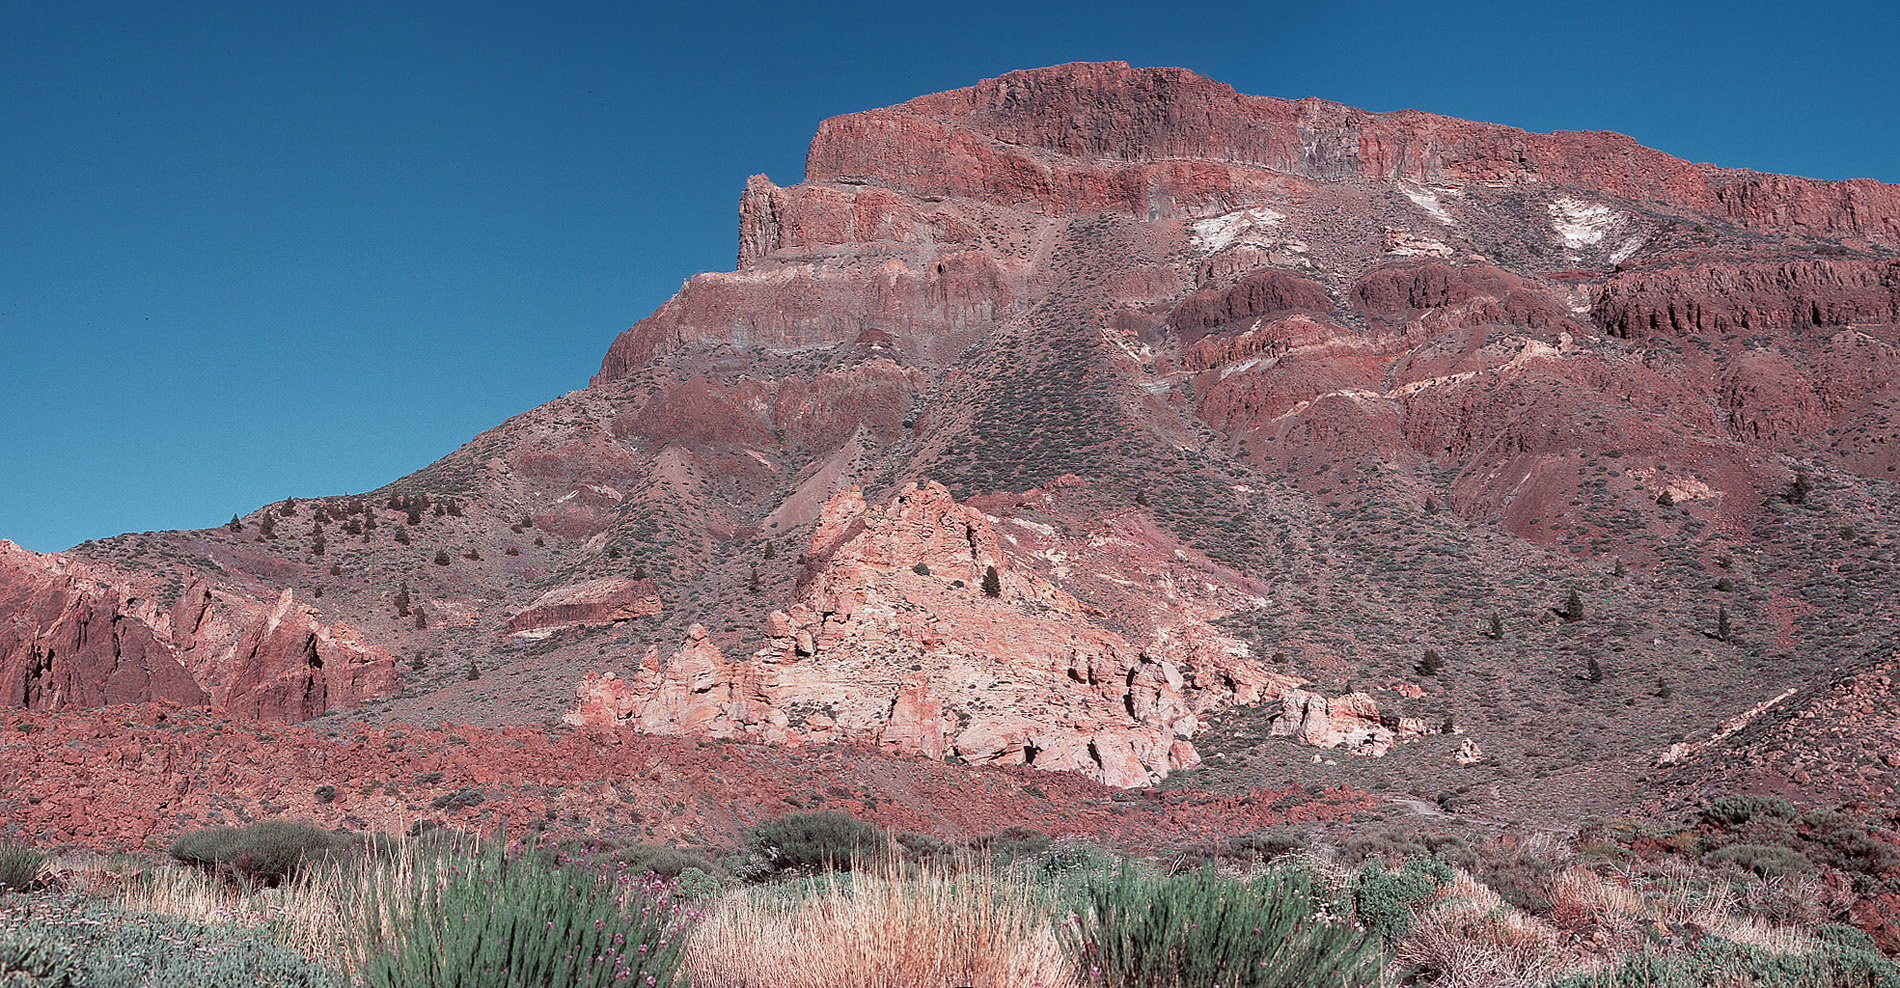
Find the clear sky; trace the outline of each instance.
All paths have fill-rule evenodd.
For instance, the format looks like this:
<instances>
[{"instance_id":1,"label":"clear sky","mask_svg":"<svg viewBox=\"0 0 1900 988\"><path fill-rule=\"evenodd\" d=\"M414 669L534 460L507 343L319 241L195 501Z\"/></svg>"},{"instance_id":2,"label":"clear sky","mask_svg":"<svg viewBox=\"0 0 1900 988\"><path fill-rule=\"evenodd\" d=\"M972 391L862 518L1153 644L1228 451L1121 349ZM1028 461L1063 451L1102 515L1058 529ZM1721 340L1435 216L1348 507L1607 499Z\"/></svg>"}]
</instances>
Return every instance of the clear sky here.
<instances>
[{"instance_id":1,"label":"clear sky","mask_svg":"<svg viewBox=\"0 0 1900 988\"><path fill-rule=\"evenodd\" d=\"M0 536L44 552L123 531L210 526L271 499L369 490L427 463L504 418L584 384L615 334L655 308L692 273L734 265L737 198L749 173L798 182L806 144L820 119L963 85L1016 68L1088 59L1186 66L1251 94L1323 97L1374 110L1413 108L1535 129L1613 129L1690 160L1832 178L1864 176L1900 183L1900 4L1839 2L1339 3L972 2L794 3L465 2L177 3L0 0Z\"/></svg>"}]
</instances>

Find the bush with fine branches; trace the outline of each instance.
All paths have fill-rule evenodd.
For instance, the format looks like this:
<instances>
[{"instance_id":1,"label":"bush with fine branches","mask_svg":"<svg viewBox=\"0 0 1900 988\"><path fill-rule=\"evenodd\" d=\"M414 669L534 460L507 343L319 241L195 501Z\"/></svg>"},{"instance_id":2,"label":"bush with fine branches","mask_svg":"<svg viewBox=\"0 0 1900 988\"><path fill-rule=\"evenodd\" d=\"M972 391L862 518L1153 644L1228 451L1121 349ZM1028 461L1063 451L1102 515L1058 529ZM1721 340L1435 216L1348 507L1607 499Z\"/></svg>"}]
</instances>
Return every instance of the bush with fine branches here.
<instances>
[{"instance_id":1,"label":"bush with fine branches","mask_svg":"<svg viewBox=\"0 0 1900 988\"><path fill-rule=\"evenodd\" d=\"M241 828L223 826L187 832L175 840L169 851L173 858L250 886L275 886L294 876L308 864L354 850L357 841L347 835L326 830L305 822L267 819Z\"/></svg>"},{"instance_id":2,"label":"bush with fine branches","mask_svg":"<svg viewBox=\"0 0 1900 988\"><path fill-rule=\"evenodd\" d=\"M372 988L598 988L622 985L662 988L684 983L679 970L697 913L679 902L668 882L650 873L638 874L603 859L563 857L552 864L533 853L510 857L496 842L474 857L457 856L413 870L414 880L400 888L368 891L365 979Z\"/></svg>"},{"instance_id":3,"label":"bush with fine branches","mask_svg":"<svg viewBox=\"0 0 1900 988\"><path fill-rule=\"evenodd\" d=\"M1338 988L1379 984L1384 956L1377 938L1319 914L1311 881L1304 871L1290 867L1275 869L1245 882L1222 877L1210 866L1196 873L1163 878L1145 876L1126 863L1088 886L1082 908L1060 929L1065 947L1091 984L1111 988L1270 988L1320 985Z\"/></svg>"},{"instance_id":4,"label":"bush with fine branches","mask_svg":"<svg viewBox=\"0 0 1900 988\"><path fill-rule=\"evenodd\" d=\"M743 862L737 870L740 877L756 880L787 871L851 870L854 859L879 858L885 854L888 845L886 835L874 825L835 811L791 813L754 825L744 833Z\"/></svg>"}]
</instances>

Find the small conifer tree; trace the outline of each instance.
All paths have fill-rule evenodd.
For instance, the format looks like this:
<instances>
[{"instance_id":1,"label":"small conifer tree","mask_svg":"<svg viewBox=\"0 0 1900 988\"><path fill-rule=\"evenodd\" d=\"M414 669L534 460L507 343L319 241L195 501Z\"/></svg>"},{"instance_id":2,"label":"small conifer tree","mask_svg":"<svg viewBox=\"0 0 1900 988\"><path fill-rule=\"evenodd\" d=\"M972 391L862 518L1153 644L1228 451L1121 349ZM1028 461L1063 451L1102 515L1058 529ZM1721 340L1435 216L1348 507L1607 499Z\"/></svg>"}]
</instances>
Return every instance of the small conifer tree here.
<instances>
[{"instance_id":1,"label":"small conifer tree","mask_svg":"<svg viewBox=\"0 0 1900 988\"><path fill-rule=\"evenodd\" d=\"M411 538L405 525L398 523L392 536L397 543L405 545L410 544Z\"/></svg>"},{"instance_id":2,"label":"small conifer tree","mask_svg":"<svg viewBox=\"0 0 1900 988\"><path fill-rule=\"evenodd\" d=\"M1489 616L1487 635L1493 640L1502 640L1504 633L1503 623L1499 614L1495 611Z\"/></svg>"},{"instance_id":3,"label":"small conifer tree","mask_svg":"<svg viewBox=\"0 0 1900 988\"><path fill-rule=\"evenodd\" d=\"M1796 476L1790 486L1784 494L1784 499L1787 503L1797 505L1804 504L1812 490L1813 484L1811 479L1805 470L1797 470Z\"/></svg>"},{"instance_id":4,"label":"small conifer tree","mask_svg":"<svg viewBox=\"0 0 1900 988\"><path fill-rule=\"evenodd\" d=\"M433 560L436 565L441 566L446 566L450 565L451 559L446 549L438 549Z\"/></svg>"},{"instance_id":5,"label":"small conifer tree","mask_svg":"<svg viewBox=\"0 0 1900 988\"><path fill-rule=\"evenodd\" d=\"M999 574L995 566L991 565L986 568L982 583L982 591L985 595L993 598L1000 597L1002 589Z\"/></svg>"},{"instance_id":6,"label":"small conifer tree","mask_svg":"<svg viewBox=\"0 0 1900 988\"><path fill-rule=\"evenodd\" d=\"M235 533L243 531L243 525L238 515L234 513L226 527L231 532Z\"/></svg>"},{"instance_id":7,"label":"small conifer tree","mask_svg":"<svg viewBox=\"0 0 1900 988\"><path fill-rule=\"evenodd\" d=\"M1657 506L1666 507L1674 506L1675 500L1672 494L1668 489L1664 489L1658 495L1656 499Z\"/></svg>"},{"instance_id":8,"label":"small conifer tree","mask_svg":"<svg viewBox=\"0 0 1900 988\"><path fill-rule=\"evenodd\" d=\"M1726 642L1731 640L1733 632L1730 615L1725 605L1720 605L1718 613L1716 635L1717 640Z\"/></svg>"},{"instance_id":9,"label":"small conifer tree","mask_svg":"<svg viewBox=\"0 0 1900 988\"><path fill-rule=\"evenodd\" d=\"M1603 678L1603 671L1599 662L1593 655L1587 659L1587 672L1585 679L1591 683L1600 683Z\"/></svg>"},{"instance_id":10,"label":"small conifer tree","mask_svg":"<svg viewBox=\"0 0 1900 988\"><path fill-rule=\"evenodd\" d=\"M1580 622L1584 616L1584 609L1580 594L1574 587L1568 595L1562 617L1568 623Z\"/></svg>"},{"instance_id":11,"label":"small conifer tree","mask_svg":"<svg viewBox=\"0 0 1900 988\"><path fill-rule=\"evenodd\" d=\"M1445 665L1444 661L1436 649L1429 646L1425 651L1422 658L1415 666L1415 670L1419 675L1433 676Z\"/></svg>"},{"instance_id":12,"label":"small conifer tree","mask_svg":"<svg viewBox=\"0 0 1900 988\"><path fill-rule=\"evenodd\" d=\"M411 597L409 588L403 582L393 600L398 616L408 616L411 604Z\"/></svg>"}]
</instances>

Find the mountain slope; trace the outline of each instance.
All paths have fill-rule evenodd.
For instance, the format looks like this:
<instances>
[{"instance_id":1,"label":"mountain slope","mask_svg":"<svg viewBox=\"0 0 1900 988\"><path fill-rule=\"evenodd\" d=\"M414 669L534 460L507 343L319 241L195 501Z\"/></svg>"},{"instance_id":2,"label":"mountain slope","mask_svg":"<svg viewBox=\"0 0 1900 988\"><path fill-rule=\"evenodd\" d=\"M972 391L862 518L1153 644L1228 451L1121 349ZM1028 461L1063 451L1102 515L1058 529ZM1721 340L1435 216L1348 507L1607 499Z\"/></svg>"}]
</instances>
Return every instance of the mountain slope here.
<instances>
[{"instance_id":1,"label":"mountain slope","mask_svg":"<svg viewBox=\"0 0 1900 988\"><path fill-rule=\"evenodd\" d=\"M643 710L673 684L645 723L801 744L854 739L950 757L1007 755L1126 784L1148 782L1222 749L1201 772L1455 792L1495 813L1565 813L1640 796L1655 754L1764 699L1891 652L1900 353L1900 188L1867 181L1824 182L1685 163L1609 133L1538 134L1433 116L1248 96L1184 71L1107 63L1032 70L821 124L798 186L752 178L741 197L737 270L703 274L611 344L589 387L511 419L429 467L371 494L266 507L232 530L123 536L73 550L101 572L209 584L262 603L286 589L408 663L403 694L352 717L518 723L560 716L587 673L614 670ZM996 539L958 564L999 569L999 598L910 571L946 562L928 538L873 565L837 566L822 518L861 497L864 525L902 525L904 491L937 482ZM1255 739L1297 682L1326 695L1368 690L1394 722L1456 725L1487 757L1460 765L1446 736L1415 740L1399 760L1311 759L1312 749ZM1049 676L1047 690L976 688L963 659L982 653L1000 681ZM1007 608L1058 629L1005 641L983 633ZM815 689L867 704L848 724ZM559 601L561 620L515 619L538 602ZM1428 646L1446 661L1432 676L1416 671ZM828 611L841 593L873 608Z\"/></svg>"}]
</instances>

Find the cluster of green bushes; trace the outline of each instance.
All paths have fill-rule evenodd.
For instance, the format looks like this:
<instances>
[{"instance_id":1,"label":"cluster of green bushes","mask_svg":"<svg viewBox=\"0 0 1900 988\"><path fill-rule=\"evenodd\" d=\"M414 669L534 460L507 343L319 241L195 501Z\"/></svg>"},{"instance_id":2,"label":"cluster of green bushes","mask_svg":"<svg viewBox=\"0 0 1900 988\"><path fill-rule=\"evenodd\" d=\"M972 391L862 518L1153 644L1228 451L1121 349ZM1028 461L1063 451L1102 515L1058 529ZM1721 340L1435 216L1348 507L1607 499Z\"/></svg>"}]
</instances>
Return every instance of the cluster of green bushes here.
<instances>
[{"instance_id":1,"label":"cluster of green bushes","mask_svg":"<svg viewBox=\"0 0 1900 988\"><path fill-rule=\"evenodd\" d=\"M276 887L312 864L355 853L367 846L363 840L298 821L265 820L240 828L222 826L188 832L176 839L169 850L173 858L250 887Z\"/></svg>"},{"instance_id":2,"label":"cluster of green bushes","mask_svg":"<svg viewBox=\"0 0 1900 988\"><path fill-rule=\"evenodd\" d=\"M1871 892L1888 872L1900 871L1900 848L1871 834L1866 821L1838 811L1815 808L1802 813L1783 798L1754 796L1730 796L1710 802L1700 814L1701 829L1685 846L1706 865L1732 864L1766 879L1815 871L1818 865L1851 875L1857 892Z\"/></svg>"},{"instance_id":3,"label":"cluster of green bushes","mask_svg":"<svg viewBox=\"0 0 1900 988\"><path fill-rule=\"evenodd\" d=\"M1555 978L1548 988L1900 988L1900 968L1873 951L1871 941L1858 932L1835 926L1836 939L1807 954L1774 954L1756 947L1709 937L1694 951L1664 956L1641 953L1626 955L1617 965L1598 972Z\"/></svg>"},{"instance_id":4,"label":"cluster of green bushes","mask_svg":"<svg viewBox=\"0 0 1900 988\"><path fill-rule=\"evenodd\" d=\"M613 857L566 856L552 865L540 854L504 855L500 843L490 843L477 855L443 871L423 869L424 879L393 889L370 888L367 916L368 962L363 972L371 988L415 986L555 986L585 988L630 984L664 988L681 983L680 968L697 911L681 902L665 878L620 867Z\"/></svg>"},{"instance_id":5,"label":"cluster of green bushes","mask_svg":"<svg viewBox=\"0 0 1900 988\"><path fill-rule=\"evenodd\" d=\"M107 905L82 901L56 911L36 912L0 931L0 985L22 988L343 988L348 983L323 966L276 942L268 929L234 924L207 924L166 916L132 913Z\"/></svg>"},{"instance_id":6,"label":"cluster of green bushes","mask_svg":"<svg viewBox=\"0 0 1900 988\"><path fill-rule=\"evenodd\" d=\"M1144 875L1125 861L1118 870L1088 884L1084 903L1058 930L1065 948L1092 983L1123 988L1259 988L1321 985L1345 987L1380 984L1385 956L1378 937L1345 921L1322 917L1322 896L1304 871L1286 866L1245 881L1220 876L1211 865L1191 874L1162 877Z\"/></svg>"}]
</instances>

